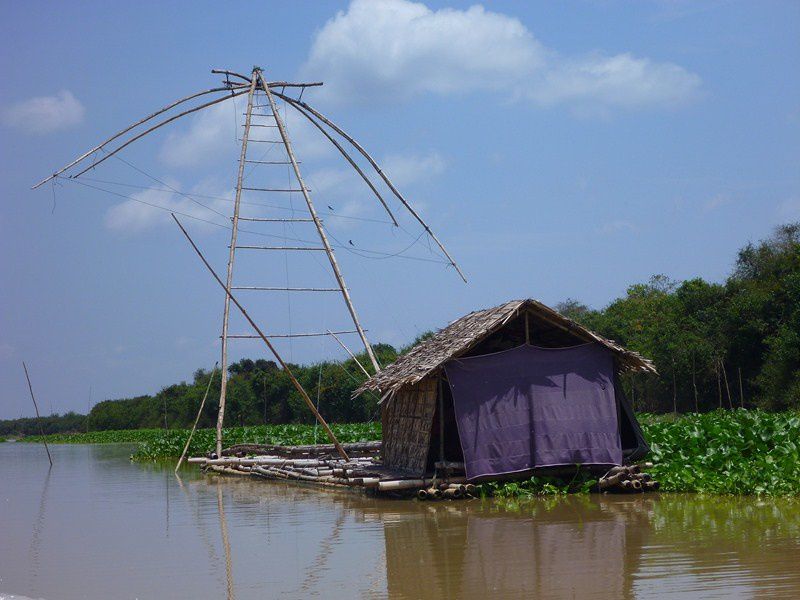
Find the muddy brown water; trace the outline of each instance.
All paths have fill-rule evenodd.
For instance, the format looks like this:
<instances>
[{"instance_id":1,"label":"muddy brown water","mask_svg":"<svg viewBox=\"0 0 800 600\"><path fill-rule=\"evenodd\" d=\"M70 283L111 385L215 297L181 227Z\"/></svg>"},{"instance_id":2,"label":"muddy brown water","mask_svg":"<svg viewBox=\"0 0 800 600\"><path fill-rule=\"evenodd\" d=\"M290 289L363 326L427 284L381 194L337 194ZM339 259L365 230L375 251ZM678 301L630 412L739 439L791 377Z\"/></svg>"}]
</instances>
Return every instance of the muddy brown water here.
<instances>
[{"instance_id":1,"label":"muddy brown water","mask_svg":"<svg viewBox=\"0 0 800 600\"><path fill-rule=\"evenodd\" d=\"M44 449L36 444L0 443L0 598L23 597L49 600L81 598L437 598L800 598L800 501L665 495L549 498L516 503L481 500L431 503L371 498L358 493L327 491L289 484L206 477L189 468L177 479L169 466L131 464L129 445L52 446L55 466L49 471Z\"/></svg>"}]
</instances>

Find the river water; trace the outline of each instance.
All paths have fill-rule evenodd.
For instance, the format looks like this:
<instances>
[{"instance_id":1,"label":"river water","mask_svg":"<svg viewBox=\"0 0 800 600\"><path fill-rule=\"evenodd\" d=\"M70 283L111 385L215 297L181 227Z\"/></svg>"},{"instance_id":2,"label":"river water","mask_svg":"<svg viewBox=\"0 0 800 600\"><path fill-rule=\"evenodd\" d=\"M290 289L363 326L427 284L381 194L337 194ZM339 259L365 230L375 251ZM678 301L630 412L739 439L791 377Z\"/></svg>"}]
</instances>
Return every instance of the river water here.
<instances>
[{"instance_id":1,"label":"river water","mask_svg":"<svg viewBox=\"0 0 800 600\"><path fill-rule=\"evenodd\" d=\"M169 465L140 465L127 460L132 448L125 445L60 445L51 447L55 466L49 470L42 445L7 443L0 445L0 599L22 597L48 600L82 598L439 598L731 598L800 597L800 501L722 498L670 495L550 498L514 503L481 500L430 503L371 498L359 493L322 490L290 484L202 476L192 468L175 477Z\"/></svg>"}]
</instances>

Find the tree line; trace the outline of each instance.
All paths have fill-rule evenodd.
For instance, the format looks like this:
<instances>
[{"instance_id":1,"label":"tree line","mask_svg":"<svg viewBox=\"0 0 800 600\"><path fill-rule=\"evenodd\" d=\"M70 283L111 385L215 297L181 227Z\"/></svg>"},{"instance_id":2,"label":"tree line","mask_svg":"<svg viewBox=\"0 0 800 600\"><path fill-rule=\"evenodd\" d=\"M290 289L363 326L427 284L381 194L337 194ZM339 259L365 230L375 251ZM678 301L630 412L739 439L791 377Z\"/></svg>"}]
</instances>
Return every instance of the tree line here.
<instances>
[{"instance_id":1,"label":"tree line","mask_svg":"<svg viewBox=\"0 0 800 600\"><path fill-rule=\"evenodd\" d=\"M800 222L778 227L770 238L741 247L730 275L723 283L711 283L698 278L677 283L663 275L655 275L647 282L630 286L624 295L601 309L592 309L572 298L556 305L561 313L655 361L659 375L624 375L622 384L637 410L653 412L701 412L721 407L756 406L769 410L800 408ZM88 416L70 413L42 418L45 433L92 430L148 428L181 428L191 426L212 373L202 369L195 372L191 381L170 385L156 394L101 402L93 407ZM284 372L273 361L244 359L230 366L225 422L229 425L311 422L312 417ZM352 393L365 377L354 360L289 366L328 420L335 422L362 422L378 418L377 398L369 393L353 400ZM214 427L218 406L220 376L215 374L199 427ZM0 421L0 435L26 435L39 433L34 418ZM432 334L428 332L400 351L385 343L374 346L380 364L389 364L402 352ZM364 353L357 357L363 365L370 365Z\"/></svg>"},{"instance_id":2,"label":"tree line","mask_svg":"<svg viewBox=\"0 0 800 600\"><path fill-rule=\"evenodd\" d=\"M663 275L653 276L648 282L629 287L625 296L617 299L601 310L593 310L575 300L568 300L556 306L561 312L603 335L655 361L660 376L624 376L624 385L637 410L656 412L688 412L740 406L779 410L800 407L800 222L777 227L772 236L756 244L749 243L739 250L732 273L721 283L711 283L699 278L676 282Z\"/></svg>"}]
</instances>

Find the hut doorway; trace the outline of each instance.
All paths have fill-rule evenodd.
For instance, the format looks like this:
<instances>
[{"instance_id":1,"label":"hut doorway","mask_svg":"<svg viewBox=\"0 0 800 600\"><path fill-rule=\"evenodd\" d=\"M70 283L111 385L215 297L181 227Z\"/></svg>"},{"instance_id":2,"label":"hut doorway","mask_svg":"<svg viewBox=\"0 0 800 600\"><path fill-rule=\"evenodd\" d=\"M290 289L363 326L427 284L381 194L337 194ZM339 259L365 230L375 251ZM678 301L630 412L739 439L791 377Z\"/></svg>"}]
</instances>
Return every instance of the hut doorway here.
<instances>
[{"instance_id":1,"label":"hut doorway","mask_svg":"<svg viewBox=\"0 0 800 600\"><path fill-rule=\"evenodd\" d=\"M426 472L434 472L436 463L441 461L463 463L464 457L457 425L453 402L453 398L449 383L443 376L439 382L436 407L433 418L431 433L431 442L429 451Z\"/></svg>"}]
</instances>

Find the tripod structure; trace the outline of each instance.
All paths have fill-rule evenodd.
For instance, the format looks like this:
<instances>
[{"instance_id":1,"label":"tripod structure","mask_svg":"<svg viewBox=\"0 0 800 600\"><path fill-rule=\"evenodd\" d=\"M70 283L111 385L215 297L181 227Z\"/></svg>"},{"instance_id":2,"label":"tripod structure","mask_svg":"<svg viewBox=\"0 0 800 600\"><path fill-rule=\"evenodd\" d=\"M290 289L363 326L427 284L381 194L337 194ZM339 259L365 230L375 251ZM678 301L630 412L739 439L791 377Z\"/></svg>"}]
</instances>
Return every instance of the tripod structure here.
<instances>
[{"instance_id":1,"label":"tripod structure","mask_svg":"<svg viewBox=\"0 0 800 600\"><path fill-rule=\"evenodd\" d=\"M286 365L266 338L281 338L331 336L352 355L351 351L342 343L336 334L358 334L375 373L381 369L360 320L325 228L306 185L277 100L281 100L305 118L332 144L370 189L396 227L397 219L379 191L345 146L361 155L401 204L424 229L462 279L466 280L461 270L430 228L392 183L378 164L358 142L328 118L302 100L302 91L323 83L297 83L282 81L268 81L260 67L254 67L249 76L227 70L211 70L226 77L222 86L195 93L174 102L127 127L36 184L35 189L57 178L76 179L118 153L130 144L156 130L185 116L237 97L246 96L246 104L230 230L227 267L224 280L225 294L221 333L221 379L216 441L217 456L221 456L223 427L228 383L228 353L230 340L240 338L262 338L281 364ZM353 325L352 330L293 333L266 335L257 328L232 293L240 290L312 294L333 293L341 296ZM233 285L237 251L249 251L315 253L324 254L335 281L335 286L277 287L273 286ZM313 226L319 241L319 245L251 245L239 243L238 235L241 221L257 223L284 223ZM264 194L302 194L306 211L299 217L294 210L290 219L245 215L241 211L243 193ZM247 185L245 171L249 164L252 170L279 165L290 168L293 182L285 187L258 187ZM259 334L231 334L230 329L230 306L232 300ZM252 158L252 144L268 144L283 149L282 156L267 160ZM213 98L174 114L176 108L210 94ZM335 438L316 410L312 410L337 446ZM300 90L300 98L289 96L286 90ZM162 115L166 117L153 124L149 123Z\"/></svg>"}]
</instances>

